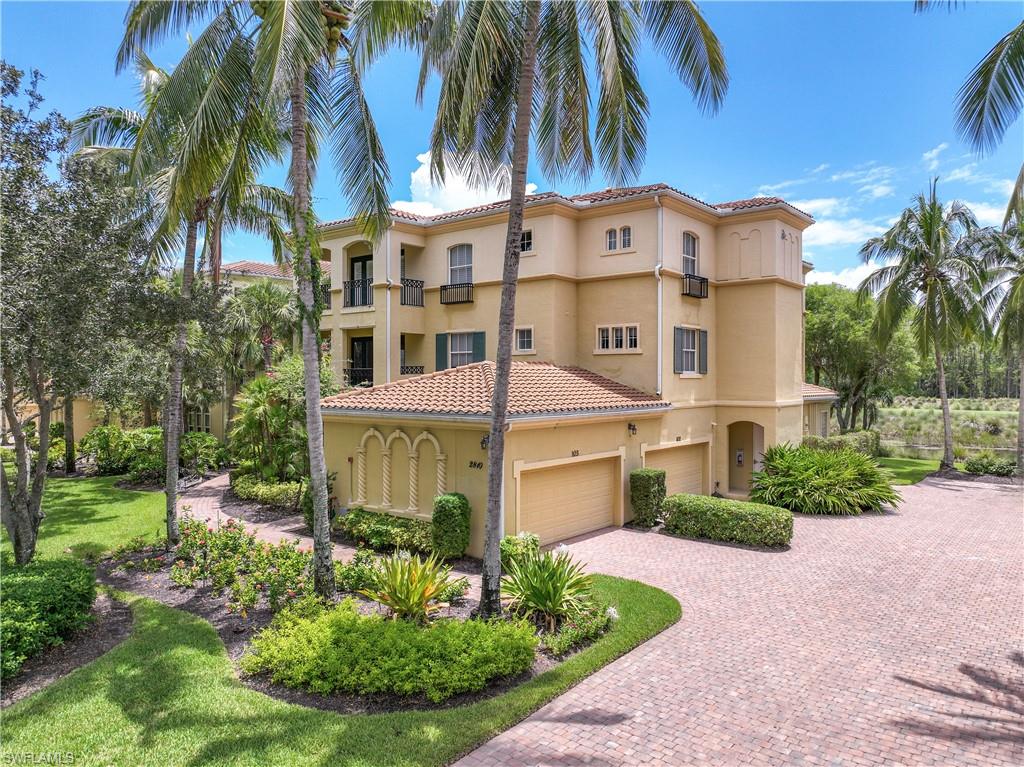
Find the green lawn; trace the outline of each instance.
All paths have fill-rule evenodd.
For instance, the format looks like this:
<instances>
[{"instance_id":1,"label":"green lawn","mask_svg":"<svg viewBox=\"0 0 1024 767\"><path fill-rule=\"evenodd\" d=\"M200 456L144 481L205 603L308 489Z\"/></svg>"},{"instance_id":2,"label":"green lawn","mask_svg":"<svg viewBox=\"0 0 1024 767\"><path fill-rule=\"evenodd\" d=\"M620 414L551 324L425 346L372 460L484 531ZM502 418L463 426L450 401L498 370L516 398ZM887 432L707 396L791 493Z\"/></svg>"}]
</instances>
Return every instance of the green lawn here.
<instances>
[{"instance_id":1,"label":"green lawn","mask_svg":"<svg viewBox=\"0 0 1024 767\"><path fill-rule=\"evenodd\" d=\"M877 459L881 466L889 470L894 476L894 484L901 485L909 485L918 483L926 476L938 470L939 466L939 459L920 459L889 457L882 457Z\"/></svg>"},{"instance_id":2,"label":"green lawn","mask_svg":"<svg viewBox=\"0 0 1024 767\"><path fill-rule=\"evenodd\" d=\"M46 556L59 555L68 550L76 556L99 555L140 535L152 538L164 532L164 497L162 493L121 490L113 486L120 477L100 477L96 478L47 478L43 501L43 509L46 515L41 524L36 554ZM3 549L9 552L10 546L4 533Z\"/></svg>"}]
</instances>

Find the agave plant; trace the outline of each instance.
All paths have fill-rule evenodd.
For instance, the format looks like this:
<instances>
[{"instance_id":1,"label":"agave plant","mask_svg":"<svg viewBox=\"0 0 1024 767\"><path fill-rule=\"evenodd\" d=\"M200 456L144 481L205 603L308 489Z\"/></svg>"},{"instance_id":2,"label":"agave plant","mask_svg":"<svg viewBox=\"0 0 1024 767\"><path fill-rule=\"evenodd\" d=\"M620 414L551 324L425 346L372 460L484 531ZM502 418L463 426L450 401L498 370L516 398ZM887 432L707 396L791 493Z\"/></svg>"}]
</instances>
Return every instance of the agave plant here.
<instances>
[{"instance_id":1,"label":"agave plant","mask_svg":"<svg viewBox=\"0 0 1024 767\"><path fill-rule=\"evenodd\" d=\"M389 608L394 618L399 618L418 623L425 623L433 612L441 608L443 604L439 599L450 587L450 568L443 565L433 553L425 560L418 556L411 556L405 552L396 552L381 560L375 589L361 589L359 593Z\"/></svg>"},{"instance_id":2,"label":"agave plant","mask_svg":"<svg viewBox=\"0 0 1024 767\"><path fill-rule=\"evenodd\" d=\"M592 577L584 572L582 566L565 551L555 553L545 552L508 561L507 575L502 578L502 594L511 610L539 620L548 632L554 632L561 621L568 617L578 615L591 601Z\"/></svg>"}]
</instances>

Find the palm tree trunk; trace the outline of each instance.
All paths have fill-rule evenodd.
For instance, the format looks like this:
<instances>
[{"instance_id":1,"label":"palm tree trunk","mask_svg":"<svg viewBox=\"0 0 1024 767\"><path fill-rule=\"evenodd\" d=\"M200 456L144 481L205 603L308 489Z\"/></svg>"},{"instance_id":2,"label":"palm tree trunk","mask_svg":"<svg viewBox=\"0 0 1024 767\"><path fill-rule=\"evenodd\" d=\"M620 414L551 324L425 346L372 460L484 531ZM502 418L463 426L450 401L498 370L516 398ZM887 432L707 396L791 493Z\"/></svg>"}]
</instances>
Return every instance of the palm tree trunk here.
<instances>
[{"instance_id":1,"label":"palm tree trunk","mask_svg":"<svg viewBox=\"0 0 1024 767\"><path fill-rule=\"evenodd\" d=\"M312 283L312 259L307 234L307 216L309 209L308 168L307 163L305 71L301 71L292 84L291 101L291 178L293 186L294 231L297 250L293 267L298 294L303 308L301 322L306 424L310 470L310 488L314 506L313 523L314 554L313 561L314 590L321 596L330 597L336 592L328 511L328 493L323 441L323 426L320 409L319 317L312 316L316 306Z\"/></svg>"},{"instance_id":2,"label":"palm tree trunk","mask_svg":"<svg viewBox=\"0 0 1024 767\"><path fill-rule=\"evenodd\" d=\"M191 292L195 266L195 256L198 226L198 216L188 222L182 273L182 283L176 332L171 354L168 394L164 421L166 470L165 479L166 513L166 530L169 543L173 545L180 541L177 511L177 486L179 467L179 449L182 418L182 381L188 322L185 312L191 303Z\"/></svg>"},{"instance_id":3,"label":"palm tree trunk","mask_svg":"<svg viewBox=\"0 0 1024 767\"><path fill-rule=\"evenodd\" d=\"M488 456L488 495L485 526L485 539L479 616L487 618L501 613L500 592L500 540L503 534L501 516L504 467L504 438L506 421L521 237L524 213L526 180L528 161L540 7L540 2L528 2L521 70L519 77L513 141L509 217L504 254L503 277L498 326L497 350Z\"/></svg>"},{"instance_id":4,"label":"palm tree trunk","mask_svg":"<svg viewBox=\"0 0 1024 767\"><path fill-rule=\"evenodd\" d=\"M64 428L65 450L65 475L75 474L76 464L75 437L74 426L74 396L69 394L64 398Z\"/></svg>"},{"instance_id":5,"label":"palm tree trunk","mask_svg":"<svg viewBox=\"0 0 1024 767\"><path fill-rule=\"evenodd\" d=\"M954 467L953 444L950 409L947 391L945 370L941 353L937 340L935 346L935 353L937 369L937 380L943 419L944 439L943 456L939 467L944 469L950 469Z\"/></svg>"},{"instance_id":6,"label":"palm tree trunk","mask_svg":"<svg viewBox=\"0 0 1024 767\"><path fill-rule=\"evenodd\" d=\"M1017 443L1017 475L1024 478L1024 339L1022 339L1021 348L1021 354L1019 362L1019 382L1020 386L1019 391L1018 416Z\"/></svg>"}]
</instances>

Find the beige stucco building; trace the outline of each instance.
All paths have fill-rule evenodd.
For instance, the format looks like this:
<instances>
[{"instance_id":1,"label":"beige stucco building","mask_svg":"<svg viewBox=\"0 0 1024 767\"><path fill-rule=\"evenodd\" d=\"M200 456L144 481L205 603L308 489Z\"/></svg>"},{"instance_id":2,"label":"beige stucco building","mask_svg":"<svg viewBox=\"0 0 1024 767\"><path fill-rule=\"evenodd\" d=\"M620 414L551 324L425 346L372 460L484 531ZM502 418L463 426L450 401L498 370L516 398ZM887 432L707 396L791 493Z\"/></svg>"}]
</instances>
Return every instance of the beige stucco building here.
<instances>
[{"instance_id":1,"label":"beige stucco building","mask_svg":"<svg viewBox=\"0 0 1024 767\"><path fill-rule=\"evenodd\" d=\"M505 462L505 531L536 531L548 542L630 519L627 472L643 465L666 468L670 492L688 491L744 497L763 447L782 441L798 442L805 431L802 328L804 275L810 268L801 258L803 233L814 219L778 198L767 197L710 205L662 184L569 196L552 193L533 195L527 201L516 315L515 360L542 363L544 369L578 368L629 388L631 397L654 397L657 407L592 410L579 402L512 418ZM326 223L319 232L331 275L331 306L325 313L320 331L329 338L338 372L352 382L423 395L421 375L494 359L507 205L502 203L427 218L396 211L393 225L374 248L350 220ZM427 480L418 476L413 499L408 490L410 458L421 475L437 453L445 455L445 482L431 487L466 493L477 517L482 517L486 495L486 415L470 418L453 405L430 411L390 409L391 395L377 399L357 391L323 403L328 469L338 473L333 493L341 504L358 503L397 514L430 515ZM480 553L482 522L475 519L472 553ZM466 395L464 384L447 395L456 404Z\"/></svg>"}]
</instances>

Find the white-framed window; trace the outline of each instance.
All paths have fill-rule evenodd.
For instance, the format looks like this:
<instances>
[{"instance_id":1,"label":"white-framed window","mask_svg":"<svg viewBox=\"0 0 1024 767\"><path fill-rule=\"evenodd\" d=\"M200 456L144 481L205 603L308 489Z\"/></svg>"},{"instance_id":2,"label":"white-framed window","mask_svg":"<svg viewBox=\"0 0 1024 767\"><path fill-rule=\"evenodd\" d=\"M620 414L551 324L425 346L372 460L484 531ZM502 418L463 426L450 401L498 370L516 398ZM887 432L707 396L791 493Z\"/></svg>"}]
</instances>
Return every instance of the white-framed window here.
<instances>
[{"instance_id":1,"label":"white-framed window","mask_svg":"<svg viewBox=\"0 0 1024 767\"><path fill-rule=\"evenodd\" d=\"M459 244L449 248L449 284L473 283L473 259L472 244Z\"/></svg>"},{"instance_id":2,"label":"white-framed window","mask_svg":"<svg viewBox=\"0 0 1024 767\"><path fill-rule=\"evenodd\" d=\"M468 364L473 361L473 332L467 332L465 333L453 333L449 335L449 367L456 367Z\"/></svg>"},{"instance_id":3,"label":"white-framed window","mask_svg":"<svg viewBox=\"0 0 1024 767\"><path fill-rule=\"evenodd\" d=\"M185 432L199 432L210 433L211 429L211 420L209 407L204 405L198 406L190 406L186 408Z\"/></svg>"},{"instance_id":4,"label":"white-framed window","mask_svg":"<svg viewBox=\"0 0 1024 767\"><path fill-rule=\"evenodd\" d=\"M515 330L515 351L518 353L531 353L535 351L534 347L533 326L527 327L517 327Z\"/></svg>"},{"instance_id":5,"label":"white-framed window","mask_svg":"<svg viewBox=\"0 0 1024 767\"><path fill-rule=\"evenodd\" d=\"M521 233L520 244L520 252L531 252L534 250L532 230L525 230Z\"/></svg>"},{"instance_id":6,"label":"white-framed window","mask_svg":"<svg viewBox=\"0 0 1024 767\"><path fill-rule=\"evenodd\" d=\"M693 328L682 328L681 360L683 373L697 373L697 330Z\"/></svg>"},{"instance_id":7,"label":"white-framed window","mask_svg":"<svg viewBox=\"0 0 1024 767\"><path fill-rule=\"evenodd\" d=\"M613 251L618 249L618 232L614 229L608 229L606 232L606 251Z\"/></svg>"},{"instance_id":8,"label":"white-framed window","mask_svg":"<svg viewBox=\"0 0 1024 767\"><path fill-rule=\"evenodd\" d=\"M639 325L635 324L598 326L596 336L596 351L600 353L624 353L640 351L639 338Z\"/></svg>"},{"instance_id":9,"label":"white-framed window","mask_svg":"<svg viewBox=\"0 0 1024 767\"><path fill-rule=\"evenodd\" d=\"M699 244L698 238L692 233L684 231L682 245L682 270L684 274L698 275L699 260L698 262Z\"/></svg>"},{"instance_id":10,"label":"white-framed window","mask_svg":"<svg viewBox=\"0 0 1024 767\"><path fill-rule=\"evenodd\" d=\"M620 229L620 247L623 249L628 249L632 247L632 235L630 226L625 226Z\"/></svg>"}]
</instances>

